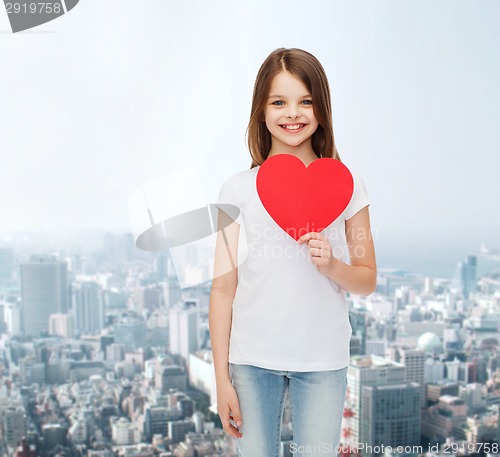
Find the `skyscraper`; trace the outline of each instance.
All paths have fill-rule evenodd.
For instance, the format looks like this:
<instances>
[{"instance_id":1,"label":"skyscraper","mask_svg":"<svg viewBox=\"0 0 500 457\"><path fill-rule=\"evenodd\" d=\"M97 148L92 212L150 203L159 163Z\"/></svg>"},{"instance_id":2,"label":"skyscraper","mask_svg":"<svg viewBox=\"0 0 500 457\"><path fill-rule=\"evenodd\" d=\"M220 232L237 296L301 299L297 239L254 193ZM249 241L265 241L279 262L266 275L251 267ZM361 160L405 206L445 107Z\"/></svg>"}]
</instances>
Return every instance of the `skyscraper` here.
<instances>
[{"instance_id":1,"label":"skyscraper","mask_svg":"<svg viewBox=\"0 0 500 457\"><path fill-rule=\"evenodd\" d=\"M360 433L360 443L366 444L366 449L361 451L363 457L382 454L376 448L382 446L390 446L394 449L398 446L418 446L420 442L421 419L420 412L420 385L411 381L396 384L376 385L365 385L362 389Z\"/></svg>"},{"instance_id":2,"label":"skyscraper","mask_svg":"<svg viewBox=\"0 0 500 457\"><path fill-rule=\"evenodd\" d=\"M411 382L415 382L419 384L420 394L420 406L425 408L425 382L424 369L426 356L424 351L401 344L393 346L387 350L390 359L396 362L401 363L406 366L406 381Z\"/></svg>"},{"instance_id":3,"label":"skyscraper","mask_svg":"<svg viewBox=\"0 0 500 457\"><path fill-rule=\"evenodd\" d=\"M125 348L125 351L133 351L139 348L146 348L146 336L147 330L146 323L142 317L130 316L124 316L119 322L114 325L114 340L116 344L123 344Z\"/></svg>"},{"instance_id":4,"label":"skyscraper","mask_svg":"<svg viewBox=\"0 0 500 457\"><path fill-rule=\"evenodd\" d=\"M463 280L464 286L463 292L465 297L468 298L470 297L470 294L475 292L477 287L477 257L473 255L469 255L466 261L465 276Z\"/></svg>"},{"instance_id":5,"label":"skyscraper","mask_svg":"<svg viewBox=\"0 0 500 457\"><path fill-rule=\"evenodd\" d=\"M104 326L104 303L99 284L93 281L91 281L82 283L79 287L75 288L73 297L74 301L75 321L75 326L78 333L92 333L101 330Z\"/></svg>"},{"instance_id":6,"label":"skyscraper","mask_svg":"<svg viewBox=\"0 0 500 457\"><path fill-rule=\"evenodd\" d=\"M177 306L170 309L169 317L170 335L170 352L173 354L180 354L188 363L189 359L189 355L199 349L198 328L198 313L197 302L193 300L186 300L182 306Z\"/></svg>"},{"instance_id":7,"label":"skyscraper","mask_svg":"<svg viewBox=\"0 0 500 457\"><path fill-rule=\"evenodd\" d=\"M351 363L349 366L347 376L349 406L346 412L350 417L348 431L344 427L343 434L345 441L341 444L356 447L362 442L361 438L362 404L362 392L363 386L373 385L378 386L393 384L401 384L405 382L405 367L402 363L397 363L375 355L351 356Z\"/></svg>"},{"instance_id":8,"label":"skyscraper","mask_svg":"<svg viewBox=\"0 0 500 457\"><path fill-rule=\"evenodd\" d=\"M7 406L3 413L3 435L7 444L12 447L16 447L21 441L26 432L26 414L23 406L19 404L13 404Z\"/></svg>"},{"instance_id":9,"label":"skyscraper","mask_svg":"<svg viewBox=\"0 0 500 457\"><path fill-rule=\"evenodd\" d=\"M67 313L68 307L67 266L65 262L57 260L55 256L38 255L32 255L29 261L21 264L21 292L23 315L23 327L25 336L39 337L42 332L48 332L48 322L50 314L59 313Z\"/></svg>"},{"instance_id":10,"label":"skyscraper","mask_svg":"<svg viewBox=\"0 0 500 457\"><path fill-rule=\"evenodd\" d=\"M452 281L451 286L463 295L466 299L470 298L470 294L476 291L477 283L477 256L473 255L469 255L466 260L458 263Z\"/></svg>"},{"instance_id":11,"label":"skyscraper","mask_svg":"<svg viewBox=\"0 0 500 457\"><path fill-rule=\"evenodd\" d=\"M349 313L349 319L351 324L352 330L352 335L359 338L360 346L359 355L366 354L366 338L367 334L366 313L366 308L358 308L360 309L350 310Z\"/></svg>"},{"instance_id":12,"label":"skyscraper","mask_svg":"<svg viewBox=\"0 0 500 457\"><path fill-rule=\"evenodd\" d=\"M22 314L21 303L17 302L4 302L4 307L3 316L5 324L6 324L7 332L12 335L22 335L21 319L22 321Z\"/></svg>"}]
</instances>

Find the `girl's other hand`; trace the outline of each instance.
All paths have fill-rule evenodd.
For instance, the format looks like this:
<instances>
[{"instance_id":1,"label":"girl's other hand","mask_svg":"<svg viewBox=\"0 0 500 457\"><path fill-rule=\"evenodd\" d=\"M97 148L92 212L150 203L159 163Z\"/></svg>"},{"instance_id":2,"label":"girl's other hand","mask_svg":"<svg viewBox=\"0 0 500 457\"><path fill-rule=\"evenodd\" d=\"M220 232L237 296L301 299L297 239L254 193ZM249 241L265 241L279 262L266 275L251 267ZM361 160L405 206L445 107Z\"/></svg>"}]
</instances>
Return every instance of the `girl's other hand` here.
<instances>
[{"instance_id":1,"label":"girl's other hand","mask_svg":"<svg viewBox=\"0 0 500 457\"><path fill-rule=\"evenodd\" d=\"M228 434L236 438L241 438L242 434L229 420L233 420L239 428L241 425L242 421L237 394L235 388L230 382L225 382L217 388L217 405L218 413L224 429Z\"/></svg>"}]
</instances>

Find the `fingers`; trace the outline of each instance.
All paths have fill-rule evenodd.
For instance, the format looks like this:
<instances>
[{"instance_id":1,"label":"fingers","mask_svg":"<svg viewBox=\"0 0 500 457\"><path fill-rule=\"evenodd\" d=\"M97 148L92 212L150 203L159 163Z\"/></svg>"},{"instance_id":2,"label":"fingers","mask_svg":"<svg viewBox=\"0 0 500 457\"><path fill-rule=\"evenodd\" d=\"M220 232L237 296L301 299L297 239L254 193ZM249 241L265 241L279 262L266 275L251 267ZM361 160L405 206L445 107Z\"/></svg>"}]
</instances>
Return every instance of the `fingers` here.
<instances>
[{"instance_id":1,"label":"fingers","mask_svg":"<svg viewBox=\"0 0 500 457\"><path fill-rule=\"evenodd\" d=\"M231 408L231 415L234 421L238 427L241 426L242 422L242 420L241 413L239 409L239 405L234 405L236 406L233 411L233 408Z\"/></svg>"},{"instance_id":2,"label":"fingers","mask_svg":"<svg viewBox=\"0 0 500 457\"><path fill-rule=\"evenodd\" d=\"M319 232L310 232L303 235L297 240L298 244L301 244L310 240L320 240L324 238Z\"/></svg>"},{"instance_id":3,"label":"fingers","mask_svg":"<svg viewBox=\"0 0 500 457\"><path fill-rule=\"evenodd\" d=\"M298 244L308 244L309 252L312 258L320 258L324 257L329 258L331 255L331 246L327 238L317 232L310 232L298 238Z\"/></svg>"},{"instance_id":4,"label":"fingers","mask_svg":"<svg viewBox=\"0 0 500 457\"><path fill-rule=\"evenodd\" d=\"M323 254L324 250L321 248L310 248L310 254L315 257L321 257Z\"/></svg>"},{"instance_id":5,"label":"fingers","mask_svg":"<svg viewBox=\"0 0 500 457\"><path fill-rule=\"evenodd\" d=\"M223 429L231 436L232 436L236 438L241 438L242 436L241 432L228 421L227 422L225 425L223 421Z\"/></svg>"},{"instance_id":6,"label":"fingers","mask_svg":"<svg viewBox=\"0 0 500 457\"><path fill-rule=\"evenodd\" d=\"M229 421L235 421L239 427L241 424L241 416L238 412L238 415L230 414L229 407L223 414L219 414L223 428L228 434L236 438L241 438L242 436L241 432Z\"/></svg>"}]
</instances>

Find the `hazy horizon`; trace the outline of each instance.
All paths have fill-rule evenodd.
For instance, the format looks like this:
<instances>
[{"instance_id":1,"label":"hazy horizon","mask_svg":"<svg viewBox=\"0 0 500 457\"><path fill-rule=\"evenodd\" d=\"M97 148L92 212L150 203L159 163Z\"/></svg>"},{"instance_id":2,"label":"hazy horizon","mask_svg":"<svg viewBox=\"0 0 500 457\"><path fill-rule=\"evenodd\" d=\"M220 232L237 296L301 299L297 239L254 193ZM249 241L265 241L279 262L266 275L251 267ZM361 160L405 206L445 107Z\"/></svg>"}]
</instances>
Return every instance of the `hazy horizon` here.
<instances>
[{"instance_id":1,"label":"hazy horizon","mask_svg":"<svg viewBox=\"0 0 500 457\"><path fill-rule=\"evenodd\" d=\"M377 266L380 271L384 269L394 269L407 271L419 275L451 280L458 262L462 261L469 255L478 255L478 270L485 272L494 269L500 271L500 261L489 258L480 255L480 243L469 243L462 246L447 245L443 243L428 244L383 242L375 242ZM0 232L0 248L13 248L15 253L26 255L59 252L69 255L73 253L86 254L100 250L103 246L103 238L106 233L111 233L118 237L130 232L129 230L115 231L96 228L98 229L81 229L74 232L69 231L63 232L34 232L23 241L23 237L29 233L24 231L13 232L9 235L4 232ZM491 250L499 249L499 246L486 246Z\"/></svg>"}]
</instances>

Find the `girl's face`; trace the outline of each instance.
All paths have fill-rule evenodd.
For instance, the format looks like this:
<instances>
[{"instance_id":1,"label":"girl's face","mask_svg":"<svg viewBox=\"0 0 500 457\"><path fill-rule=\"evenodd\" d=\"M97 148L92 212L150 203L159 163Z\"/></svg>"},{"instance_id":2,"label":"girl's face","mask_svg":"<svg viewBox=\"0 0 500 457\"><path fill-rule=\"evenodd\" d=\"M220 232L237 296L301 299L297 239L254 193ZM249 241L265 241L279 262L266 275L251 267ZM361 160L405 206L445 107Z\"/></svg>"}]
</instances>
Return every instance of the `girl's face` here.
<instances>
[{"instance_id":1,"label":"girl's face","mask_svg":"<svg viewBox=\"0 0 500 457\"><path fill-rule=\"evenodd\" d=\"M271 135L273 149L280 146L291 147L297 147L306 142L311 143L311 137L318 127L318 122L314 114L311 95L306 87L299 78L286 71L282 71L275 76L272 81L270 92L264 112L266 125Z\"/></svg>"}]
</instances>

